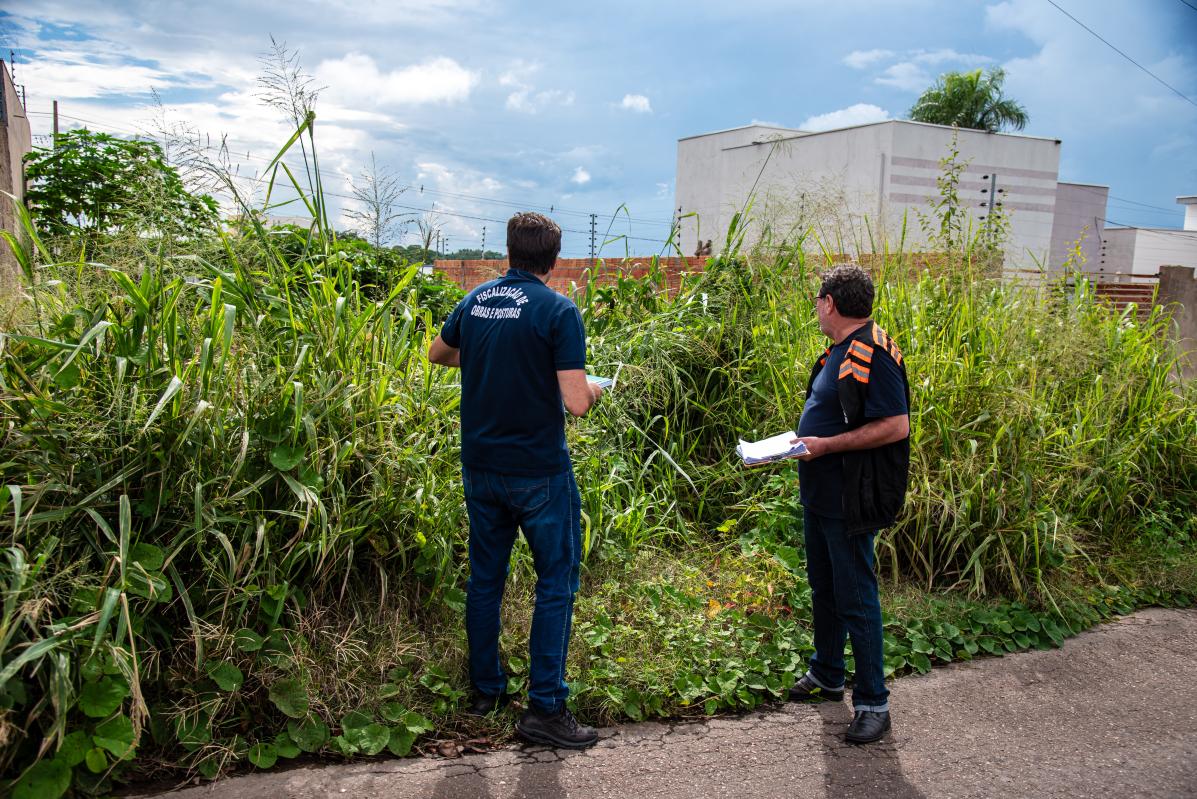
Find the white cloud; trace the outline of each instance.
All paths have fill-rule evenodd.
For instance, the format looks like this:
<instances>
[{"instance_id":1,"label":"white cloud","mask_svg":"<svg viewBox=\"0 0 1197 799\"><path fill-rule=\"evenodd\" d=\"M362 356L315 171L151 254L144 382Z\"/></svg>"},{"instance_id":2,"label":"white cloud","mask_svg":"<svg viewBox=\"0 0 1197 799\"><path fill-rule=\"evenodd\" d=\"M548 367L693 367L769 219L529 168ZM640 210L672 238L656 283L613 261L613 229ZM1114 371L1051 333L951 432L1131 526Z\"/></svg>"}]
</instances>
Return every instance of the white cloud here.
<instances>
[{"instance_id":1,"label":"white cloud","mask_svg":"<svg viewBox=\"0 0 1197 799\"><path fill-rule=\"evenodd\" d=\"M417 178L422 181L429 181L435 184L435 188L446 192L475 195L491 194L503 188L502 184L492 177L469 170L453 169L437 162L425 161L417 163Z\"/></svg>"},{"instance_id":2,"label":"white cloud","mask_svg":"<svg viewBox=\"0 0 1197 799\"><path fill-rule=\"evenodd\" d=\"M552 89L537 90L532 78L543 68L541 63L516 60L498 79L498 85L514 89L507 95L505 106L508 110L533 115L551 107L568 107L574 104L575 94L572 90Z\"/></svg>"},{"instance_id":3,"label":"white cloud","mask_svg":"<svg viewBox=\"0 0 1197 799\"><path fill-rule=\"evenodd\" d=\"M565 151L559 154L559 158L566 161L577 160L587 161L592 160L606 153L607 149L604 145L586 144L576 145Z\"/></svg>"},{"instance_id":4,"label":"white cloud","mask_svg":"<svg viewBox=\"0 0 1197 799\"><path fill-rule=\"evenodd\" d=\"M512 63L510 67L500 75L498 81L501 86L511 86L521 88L527 87L530 80L542 68L542 64L535 62L530 62L519 59Z\"/></svg>"},{"instance_id":5,"label":"white cloud","mask_svg":"<svg viewBox=\"0 0 1197 799\"><path fill-rule=\"evenodd\" d=\"M888 120L890 116L887 111L875 105L862 103L858 103L846 108L810 117L799 126L799 130L815 132L828 130Z\"/></svg>"},{"instance_id":6,"label":"white cloud","mask_svg":"<svg viewBox=\"0 0 1197 799\"><path fill-rule=\"evenodd\" d=\"M505 105L508 110L530 114L534 114L551 106L565 107L572 106L575 100L575 92L554 89L537 92L527 88L522 88L508 95Z\"/></svg>"},{"instance_id":7,"label":"white cloud","mask_svg":"<svg viewBox=\"0 0 1197 799\"><path fill-rule=\"evenodd\" d=\"M623 98L620 104L621 108L639 113L650 113L652 111L649 98L640 94L626 94Z\"/></svg>"},{"instance_id":8,"label":"white cloud","mask_svg":"<svg viewBox=\"0 0 1197 799\"><path fill-rule=\"evenodd\" d=\"M408 105L431 103L451 103L466 99L478 81L478 74L468 70L449 57L439 57L400 69L388 72L381 71L372 57L359 53L350 53L341 58L322 61L313 72L316 81L327 86L324 94L336 102L354 105L363 104L379 106Z\"/></svg>"},{"instance_id":9,"label":"white cloud","mask_svg":"<svg viewBox=\"0 0 1197 799\"><path fill-rule=\"evenodd\" d=\"M570 179L571 182L579 185L583 185L589 182L591 179L590 173L580 166L576 167L573 175Z\"/></svg>"},{"instance_id":10,"label":"white cloud","mask_svg":"<svg viewBox=\"0 0 1197 799\"><path fill-rule=\"evenodd\" d=\"M864 69L879 61L887 59L895 55L893 51L882 49L874 49L870 50L859 50L851 52L843 59L843 63L855 69Z\"/></svg>"},{"instance_id":11,"label":"white cloud","mask_svg":"<svg viewBox=\"0 0 1197 799\"><path fill-rule=\"evenodd\" d=\"M69 50L57 50L43 54L26 64L20 64L21 80L36 87L44 95L60 99L89 99L106 96L148 96L153 88L160 89L213 87L212 80L203 77L170 72L158 66L128 63L118 56L85 54Z\"/></svg>"},{"instance_id":12,"label":"white cloud","mask_svg":"<svg viewBox=\"0 0 1197 799\"><path fill-rule=\"evenodd\" d=\"M844 63L856 69L863 69L896 59L875 78L876 83L907 91L916 91L926 88L935 80L925 67L939 67L946 64L955 66L970 67L993 63L994 59L984 55L971 53L962 53L948 47L931 50L916 49L900 52L878 49L863 51L854 51L843 59Z\"/></svg>"},{"instance_id":13,"label":"white cloud","mask_svg":"<svg viewBox=\"0 0 1197 799\"><path fill-rule=\"evenodd\" d=\"M891 86L902 90L913 91L924 89L932 83L933 79L923 68L912 62L900 62L889 67L874 81L879 84Z\"/></svg>"},{"instance_id":14,"label":"white cloud","mask_svg":"<svg viewBox=\"0 0 1197 799\"><path fill-rule=\"evenodd\" d=\"M1026 0L1010 0L986 8L986 22L993 28L1020 33L1039 46L1038 53L1006 62L1007 81L1003 91L1026 107L1036 127L1055 136L1074 135L1088 140L1100 132L1104 137L1118 129L1138 129L1155 139L1162 130L1192 130L1197 115L1189 104L1129 64L1050 7ZM1147 68L1173 86L1185 86L1197 69L1192 55L1172 54L1143 62ZM1151 41L1155 33L1149 19L1129 15L1121 22L1120 41ZM1107 98L1108 102L1093 102L1094 97Z\"/></svg>"},{"instance_id":15,"label":"white cloud","mask_svg":"<svg viewBox=\"0 0 1197 799\"><path fill-rule=\"evenodd\" d=\"M499 180L466 166L446 164L438 161L423 160L416 163L414 189L406 193L411 205L434 209L433 215L436 226L451 238L450 251L462 247L478 247L481 243L483 226L487 228L487 249L496 249L496 244L502 244L502 230L496 230L496 225L472 217L495 216L495 208L473 198L494 197L506 188ZM412 243L417 239L416 230L409 230L405 242Z\"/></svg>"},{"instance_id":16,"label":"white cloud","mask_svg":"<svg viewBox=\"0 0 1197 799\"><path fill-rule=\"evenodd\" d=\"M1176 161L1182 159L1185 153L1197 152L1197 139L1190 135L1181 133L1172 135L1153 148L1150 155L1152 159L1166 159L1170 161Z\"/></svg>"},{"instance_id":17,"label":"white cloud","mask_svg":"<svg viewBox=\"0 0 1197 799\"><path fill-rule=\"evenodd\" d=\"M914 51L911 55L912 60L918 63L932 65L937 65L942 63L951 62L969 65L976 65L992 63L994 59L980 54L960 53L950 48L945 48L929 51Z\"/></svg>"}]
</instances>

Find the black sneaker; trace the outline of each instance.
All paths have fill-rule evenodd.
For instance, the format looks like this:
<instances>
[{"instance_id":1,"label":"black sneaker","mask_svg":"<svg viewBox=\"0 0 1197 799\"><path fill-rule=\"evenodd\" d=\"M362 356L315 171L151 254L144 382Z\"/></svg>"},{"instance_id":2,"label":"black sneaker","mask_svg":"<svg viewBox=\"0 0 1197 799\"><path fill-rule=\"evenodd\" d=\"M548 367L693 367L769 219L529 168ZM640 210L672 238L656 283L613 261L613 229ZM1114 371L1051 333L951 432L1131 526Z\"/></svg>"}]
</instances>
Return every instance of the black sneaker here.
<instances>
[{"instance_id":1,"label":"black sneaker","mask_svg":"<svg viewBox=\"0 0 1197 799\"><path fill-rule=\"evenodd\" d=\"M859 744L869 743L879 740L891 727L890 715L888 711L856 711L853 720L844 736L847 742Z\"/></svg>"},{"instance_id":2,"label":"black sneaker","mask_svg":"<svg viewBox=\"0 0 1197 799\"><path fill-rule=\"evenodd\" d=\"M828 690L818 686L808 675L804 675L789 689L789 697L790 701L809 702L818 702L826 700L835 701L842 701L844 697L844 690Z\"/></svg>"},{"instance_id":3,"label":"black sneaker","mask_svg":"<svg viewBox=\"0 0 1197 799\"><path fill-rule=\"evenodd\" d=\"M487 716L502 709L510 702L512 695L505 692L497 696L489 695L478 692L473 692L470 702L465 711L468 714L476 716Z\"/></svg>"},{"instance_id":4,"label":"black sneaker","mask_svg":"<svg viewBox=\"0 0 1197 799\"><path fill-rule=\"evenodd\" d=\"M521 717L516 726L516 731L522 738L533 743L571 749L585 749L595 744L598 739L597 729L579 724L573 715L563 704L558 712L550 714L543 714L534 709L528 709Z\"/></svg>"}]
</instances>

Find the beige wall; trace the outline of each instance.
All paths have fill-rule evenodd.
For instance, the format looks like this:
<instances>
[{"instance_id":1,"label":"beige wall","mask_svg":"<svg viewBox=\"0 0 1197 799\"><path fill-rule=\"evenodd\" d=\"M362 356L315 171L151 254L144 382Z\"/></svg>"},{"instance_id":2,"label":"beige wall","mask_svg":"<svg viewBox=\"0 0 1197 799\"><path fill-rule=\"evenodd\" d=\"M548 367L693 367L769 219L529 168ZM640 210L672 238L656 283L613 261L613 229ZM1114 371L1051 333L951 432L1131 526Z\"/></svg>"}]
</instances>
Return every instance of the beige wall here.
<instances>
[{"instance_id":1,"label":"beige wall","mask_svg":"<svg viewBox=\"0 0 1197 799\"><path fill-rule=\"evenodd\" d=\"M6 64L0 60L0 78L2 85L0 112L0 190L13 194L19 199L24 198L23 157L33 149L30 125ZM7 244L0 242L0 291L6 291L14 286L18 272L17 264ZM0 227L11 232L17 232L18 223L13 205L7 197L0 196Z\"/></svg>"},{"instance_id":2,"label":"beige wall","mask_svg":"<svg viewBox=\"0 0 1197 799\"><path fill-rule=\"evenodd\" d=\"M1054 270L1060 269L1077 241L1081 240L1081 253L1084 258L1084 265L1077 264L1085 273L1098 274L1101 266L1101 248L1109 189L1104 186L1059 182L1057 186L1051 245L1050 267Z\"/></svg>"}]
</instances>

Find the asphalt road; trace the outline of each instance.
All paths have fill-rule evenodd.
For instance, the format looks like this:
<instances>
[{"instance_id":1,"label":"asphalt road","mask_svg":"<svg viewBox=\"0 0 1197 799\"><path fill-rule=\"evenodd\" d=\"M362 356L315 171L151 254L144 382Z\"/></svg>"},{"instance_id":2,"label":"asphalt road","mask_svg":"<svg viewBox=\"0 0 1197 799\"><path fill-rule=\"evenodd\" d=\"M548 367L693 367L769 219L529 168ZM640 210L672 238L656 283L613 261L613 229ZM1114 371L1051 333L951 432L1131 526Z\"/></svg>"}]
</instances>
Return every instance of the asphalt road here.
<instances>
[{"instance_id":1,"label":"asphalt road","mask_svg":"<svg viewBox=\"0 0 1197 799\"><path fill-rule=\"evenodd\" d=\"M973 661L898 680L892 685L893 731L880 743L863 747L845 744L841 737L851 718L850 704L787 705L740 717L671 724L647 723L605 729L597 747L583 752L560 752L540 747L511 748L455 759L386 760L248 775L159 795L179 799L312 799L316 797L476 799L563 799L567 798L688 799L695 797L826 797L838 799L861 797L1119 797L1197 797L1197 611L1152 609L1101 626L1067 641L1062 648Z\"/></svg>"}]
</instances>

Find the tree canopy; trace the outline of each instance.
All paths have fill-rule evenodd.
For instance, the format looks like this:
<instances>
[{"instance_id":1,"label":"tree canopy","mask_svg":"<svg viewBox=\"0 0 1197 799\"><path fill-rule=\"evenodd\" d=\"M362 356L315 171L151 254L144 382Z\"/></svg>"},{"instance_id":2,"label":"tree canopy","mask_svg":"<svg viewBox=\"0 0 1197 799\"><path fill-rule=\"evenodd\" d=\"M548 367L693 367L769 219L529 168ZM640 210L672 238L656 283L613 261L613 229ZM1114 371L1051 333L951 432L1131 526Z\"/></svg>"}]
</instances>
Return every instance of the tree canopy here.
<instances>
[{"instance_id":1,"label":"tree canopy","mask_svg":"<svg viewBox=\"0 0 1197 799\"><path fill-rule=\"evenodd\" d=\"M969 72L949 72L941 75L934 85L923 92L910 110L910 120L995 132L1008 128L1021 131L1030 119L1025 108L1014 100L1003 96L1004 70L997 66L985 73L980 69Z\"/></svg>"},{"instance_id":2,"label":"tree canopy","mask_svg":"<svg viewBox=\"0 0 1197 799\"><path fill-rule=\"evenodd\" d=\"M89 234L125 230L183 235L216 222L217 203L209 195L195 195L188 191L175 169L166 163L161 147L152 141L124 139L82 128L57 135L54 149L34 151L26 156L25 173L31 184L24 198L39 228L45 233L58 234L81 232Z\"/></svg>"}]
</instances>

